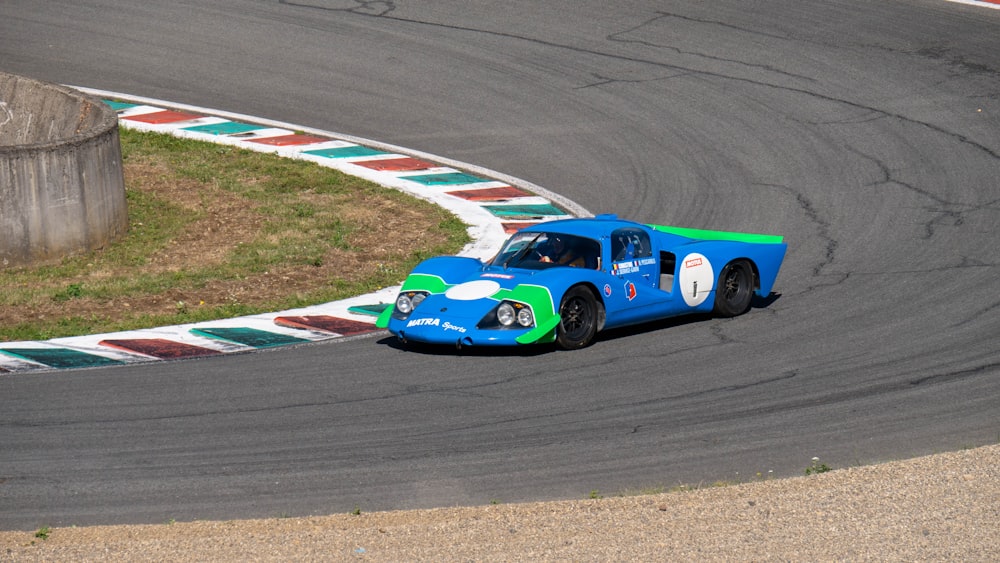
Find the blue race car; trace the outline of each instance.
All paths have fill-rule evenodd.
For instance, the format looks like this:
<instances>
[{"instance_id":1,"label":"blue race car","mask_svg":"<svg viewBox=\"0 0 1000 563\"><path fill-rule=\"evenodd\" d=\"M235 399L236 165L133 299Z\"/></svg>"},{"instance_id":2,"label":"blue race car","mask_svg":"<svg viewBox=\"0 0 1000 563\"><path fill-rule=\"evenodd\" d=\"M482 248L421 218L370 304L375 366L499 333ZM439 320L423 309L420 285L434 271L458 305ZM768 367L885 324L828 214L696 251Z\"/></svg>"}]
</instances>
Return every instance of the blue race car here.
<instances>
[{"instance_id":1,"label":"blue race car","mask_svg":"<svg viewBox=\"0 0 1000 563\"><path fill-rule=\"evenodd\" d=\"M521 230L510 237L496 256L486 262L466 257L443 256L422 261L405 280L393 307L386 308L376 323L404 341L462 346L500 346L555 342L565 350L588 346L599 331L692 313L711 313L724 317L737 316L749 310L753 295L769 296L787 248L781 236L727 232L641 224L606 214L591 218L567 219L536 224Z\"/></svg>"}]
</instances>

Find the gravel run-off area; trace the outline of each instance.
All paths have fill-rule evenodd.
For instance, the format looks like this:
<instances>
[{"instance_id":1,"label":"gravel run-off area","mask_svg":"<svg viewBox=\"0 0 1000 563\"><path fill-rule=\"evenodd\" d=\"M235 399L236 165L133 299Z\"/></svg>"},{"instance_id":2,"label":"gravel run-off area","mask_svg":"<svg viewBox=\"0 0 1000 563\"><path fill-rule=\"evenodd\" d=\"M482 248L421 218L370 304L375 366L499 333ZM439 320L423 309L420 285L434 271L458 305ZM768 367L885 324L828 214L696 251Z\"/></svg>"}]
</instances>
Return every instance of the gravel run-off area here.
<instances>
[{"instance_id":1,"label":"gravel run-off area","mask_svg":"<svg viewBox=\"0 0 1000 563\"><path fill-rule=\"evenodd\" d=\"M345 561L705 561L1000 561L1000 444L895 462L836 470L801 477L626 497L259 520L204 521L138 525L59 528L36 531L0 531L0 561Z\"/></svg>"}]
</instances>

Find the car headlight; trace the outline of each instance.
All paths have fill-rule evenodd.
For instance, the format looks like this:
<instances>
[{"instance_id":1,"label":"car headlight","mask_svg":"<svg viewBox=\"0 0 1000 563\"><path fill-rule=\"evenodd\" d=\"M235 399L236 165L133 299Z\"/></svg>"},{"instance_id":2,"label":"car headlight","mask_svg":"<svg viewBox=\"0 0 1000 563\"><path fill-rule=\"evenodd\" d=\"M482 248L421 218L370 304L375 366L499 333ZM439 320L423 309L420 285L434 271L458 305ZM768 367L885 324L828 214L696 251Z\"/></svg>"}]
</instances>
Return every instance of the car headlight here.
<instances>
[{"instance_id":1,"label":"car headlight","mask_svg":"<svg viewBox=\"0 0 1000 563\"><path fill-rule=\"evenodd\" d=\"M531 307L523 303L508 301L502 301L499 305L490 312L477 326L481 329L528 328L534 326L534 316Z\"/></svg>"},{"instance_id":2,"label":"car headlight","mask_svg":"<svg viewBox=\"0 0 1000 563\"><path fill-rule=\"evenodd\" d=\"M533 326L534 322L533 314L530 308L526 306L517 311L516 319L518 324L524 327L528 327Z\"/></svg>"},{"instance_id":3,"label":"car headlight","mask_svg":"<svg viewBox=\"0 0 1000 563\"><path fill-rule=\"evenodd\" d=\"M412 306L414 309L427 297L426 293L415 292L413 296L410 298Z\"/></svg>"},{"instance_id":4,"label":"car headlight","mask_svg":"<svg viewBox=\"0 0 1000 563\"><path fill-rule=\"evenodd\" d=\"M497 308L497 319L502 326L510 326L515 322L516 315L514 307L511 303L505 302Z\"/></svg>"},{"instance_id":5,"label":"car headlight","mask_svg":"<svg viewBox=\"0 0 1000 563\"><path fill-rule=\"evenodd\" d=\"M400 293L397 299L395 305L398 312L404 315L408 314L411 312L426 298L427 294L423 292L417 292L411 291Z\"/></svg>"}]
</instances>

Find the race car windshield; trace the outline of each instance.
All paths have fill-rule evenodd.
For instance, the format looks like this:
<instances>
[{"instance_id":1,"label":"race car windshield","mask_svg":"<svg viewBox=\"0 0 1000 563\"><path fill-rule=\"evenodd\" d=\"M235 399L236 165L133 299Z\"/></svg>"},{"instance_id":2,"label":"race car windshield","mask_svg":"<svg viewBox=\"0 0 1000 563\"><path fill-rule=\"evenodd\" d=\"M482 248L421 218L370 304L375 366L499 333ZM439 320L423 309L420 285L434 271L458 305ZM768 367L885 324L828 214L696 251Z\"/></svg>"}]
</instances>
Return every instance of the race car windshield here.
<instances>
[{"instance_id":1,"label":"race car windshield","mask_svg":"<svg viewBox=\"0 0 1000 563\"><path fill-rule=\"evenodd\" d=\"M580 267L596 268L597 258L599 254L599 245L596 241L582 237L558 233L536 232L520 232L511 237L489 265L507 268L514 267L528 269L542 269L558 265Z\"/></svg>"}]
</instances>

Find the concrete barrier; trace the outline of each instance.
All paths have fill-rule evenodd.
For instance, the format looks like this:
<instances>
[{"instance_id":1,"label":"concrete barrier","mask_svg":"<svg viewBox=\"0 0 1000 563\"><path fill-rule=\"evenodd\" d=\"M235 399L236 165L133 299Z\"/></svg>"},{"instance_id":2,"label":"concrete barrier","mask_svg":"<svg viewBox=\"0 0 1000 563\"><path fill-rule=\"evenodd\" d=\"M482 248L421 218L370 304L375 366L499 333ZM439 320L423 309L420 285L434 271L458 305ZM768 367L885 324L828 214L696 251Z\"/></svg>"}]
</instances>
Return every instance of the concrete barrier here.
<instances>
[{"instance_id":1,"label":"concrete barrier","mask_svg":"<svg viewBox=\"0 0 1000 563\"><path fill-rule=\"evenodd\" d=\"M55 262L66 256L102 248L126 233L128 225L127 210L117 116L113 110L98 99L66 87L0 72L0 268Z\"/></svg>"}]
</instances>

